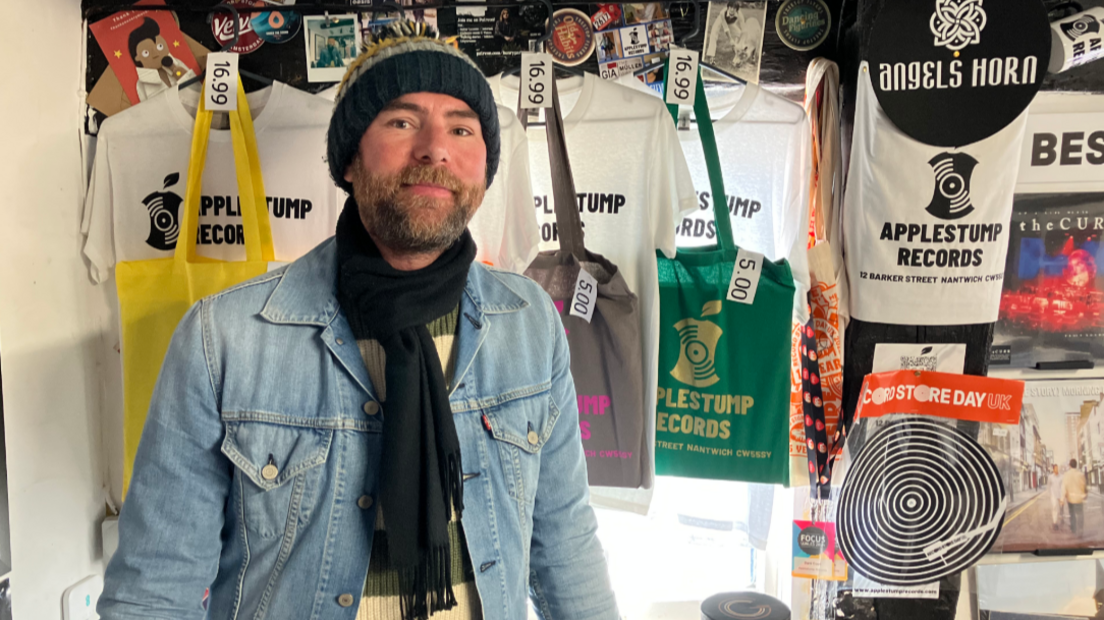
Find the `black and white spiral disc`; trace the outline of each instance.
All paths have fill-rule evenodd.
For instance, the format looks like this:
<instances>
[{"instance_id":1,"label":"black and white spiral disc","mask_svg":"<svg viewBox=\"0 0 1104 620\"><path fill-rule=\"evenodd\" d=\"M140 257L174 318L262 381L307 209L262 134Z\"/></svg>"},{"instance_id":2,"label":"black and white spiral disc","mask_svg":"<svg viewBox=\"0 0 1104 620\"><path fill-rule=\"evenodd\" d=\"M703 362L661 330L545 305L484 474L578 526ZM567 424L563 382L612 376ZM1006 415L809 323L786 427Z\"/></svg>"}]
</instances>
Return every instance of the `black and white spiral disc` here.
<instances>
[{"instance_id":1,"label":"black and white spiral disc","mask_svg":"<svg viewBox=\"0 0 1104 620\"><path fill-rule=\"evenodd\" d=\"M881 584L909 586L930 583L974 565L989 549L998 536L1007 502L999 471L989 454L972 438L942 423L921 419L910 419L889 425L874 436L860 452L849 469L841 491L837 523L840 548L848 562L861 574Z\"/></svg>"}]
</instances>

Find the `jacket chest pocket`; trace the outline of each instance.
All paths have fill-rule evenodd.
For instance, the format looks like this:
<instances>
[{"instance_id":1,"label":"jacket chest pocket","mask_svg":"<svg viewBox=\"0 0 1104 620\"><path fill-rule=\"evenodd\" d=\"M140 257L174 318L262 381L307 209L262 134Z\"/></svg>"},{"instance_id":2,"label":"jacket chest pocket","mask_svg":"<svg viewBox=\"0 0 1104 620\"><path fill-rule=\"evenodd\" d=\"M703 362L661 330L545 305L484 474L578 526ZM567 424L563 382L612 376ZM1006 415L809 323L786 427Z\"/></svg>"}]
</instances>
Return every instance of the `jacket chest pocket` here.
<instances>
[{"instance_id":1,"label":"jacket chest pocket","mask_svg":"<svg viewBox=\"0 0 1104 620\"><path fill-rule=\"evenodd\" d=\"M546 391L532 396L511 400L484 410L485 423L489 428L502 465L502 469L511 498L531 506L535 500L540 469L541 450L549 438L558 417L558 410L550 406L549 396Z\"/></svg>"},{"instance_id":2,"label":"jacket chest pocket","mask_svg":"<svg viewBox=\"0 0 1104 620\"><path fill-rule=\"evenodd\" d=\"M236 466L235 481L241 496L239 499L245 526L249 532L267 539L279 537L291 528L308 521L318 500L324 468L334 433L333 429L318 429L251 421L225 423L226 433L221 450Z\"/></svg>"}]
</instances>

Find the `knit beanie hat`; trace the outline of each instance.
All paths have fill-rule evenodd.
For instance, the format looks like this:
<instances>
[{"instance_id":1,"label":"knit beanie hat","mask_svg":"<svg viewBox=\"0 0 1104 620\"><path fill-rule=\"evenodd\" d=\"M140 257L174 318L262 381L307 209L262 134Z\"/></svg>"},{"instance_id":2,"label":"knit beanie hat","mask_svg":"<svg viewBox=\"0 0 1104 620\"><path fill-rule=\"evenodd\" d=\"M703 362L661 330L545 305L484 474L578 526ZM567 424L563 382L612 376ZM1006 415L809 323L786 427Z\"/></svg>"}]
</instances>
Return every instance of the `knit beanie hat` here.
<instances>
[{"instance_id":1,"label":"knit beanie hat","mask_svg":"<svg viewBox=\"0 0 1104 620\"><path fill-rule=\"evenodd\" d=\"M351 195L354 189L344 178L345 172L357 153L363 135L376 117L391 101L410 93L425 92L449 95L465 102L478 115L487 152L486 183L489 188L497 170L500 153L500 131L497 109L490 86L483 74L470 58L449 44L434 37L432 31L409 22L392 23L390 32L371 44L350 65L339 86L328 131L327 157L331 175L336 184Z\"/></svg>"}]
</instances>

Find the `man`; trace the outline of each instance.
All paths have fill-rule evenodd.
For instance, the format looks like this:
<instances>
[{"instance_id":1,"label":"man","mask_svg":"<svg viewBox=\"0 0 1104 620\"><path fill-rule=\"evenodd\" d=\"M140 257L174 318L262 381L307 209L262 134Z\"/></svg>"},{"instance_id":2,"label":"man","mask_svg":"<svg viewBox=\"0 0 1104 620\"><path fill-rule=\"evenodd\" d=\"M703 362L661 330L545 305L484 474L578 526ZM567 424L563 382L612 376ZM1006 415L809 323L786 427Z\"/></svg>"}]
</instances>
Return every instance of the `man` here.
<instances>
[{"instance_id":1,"label":"man","mask_svg":"<svg viewBox=\"0 0 1104 620\"><path fill-rule=\"evenodd\" d=\"M1060 528L1061 517L1063 504L1063 494L1061 481L1057 464L1052 465L1052 474L1048 477L1047 484L1051 503L1052 529L1057 532Z\"/></svg>"},{"instance_id":2,"label":"man","mask_svg":"<svg viewBox=\"0 0 1104 620\"><path fill-rule=\"evenodd\" d=\"M128 51L135 64L137 75L136 89L140 101L145 101L165 89L174 86L179 82L195 76L191 70L171 54L168 43L161 34L160 28L155 20L146 16L141 24L128 35Z\"/></svg>"},{"instance_id":3,"label":"man","mask_svg":"<svg viewBox=\"0 0 1104 620\"><path fill-rule=\"evenodd\" d=\"M341 50L337 45L337 40L331 37L327 39L327 46L320 51L318 59L316 63L316 67L323 68L338 68L344 66L343 55Z\"/></svg>"},{"instance_id":4,"label":"man","mask_svg":"<svg viewBox=\"0 0 1104 620\"><path fill-rule=\"evenodd\" d=\"M586 473L566 340L553 303L532 280L474 263L475 247L466 226L497 171L500 144L497 112L489 85L470 58L433 38L397 37L374 44L351 65L339 88L328 137L328 161L334 180L350 194L334 237L291 265L201 301L183 318L167 354L136 458L135 471L121 516L119 548L108 567L98 613L106 620L204 618L201 600L210 587L210 618L337 619L432 618L524 619L529 598L544 619L616 619L618 615L588 498Z\"/></svg>"},{"instance_id":5,"label":"man","mask_svg":"<svg viewBox=\"0 0 1104 620\"><path fill-rule=\"evenodd\" d=\"M1068 508L1071 532L1076 536L1080 536L1083 529L1083 504L1086 498L1086 482L1084 474L1077 468L1077 459L1071 459L1069 463L1070 468L1064 475L1062 479L1062 497Z\"/></svg>"},{"instance_id":6,"label":"man","mask_svg":"<svg viewBox=\"0 0 1104 620\"><path fill-rule=\"evenodd\" d=\"M703 60L708 64L714 64L717 45L722 34L726 34L733 51L732 67L738 67L755 55L758 49L760 34L763 28L760 22L753 18L745 18L738 2L728 2L725 7L722 17L714 21L706 41L706 47L703 54Z\"/></svg>"}]
</instances>

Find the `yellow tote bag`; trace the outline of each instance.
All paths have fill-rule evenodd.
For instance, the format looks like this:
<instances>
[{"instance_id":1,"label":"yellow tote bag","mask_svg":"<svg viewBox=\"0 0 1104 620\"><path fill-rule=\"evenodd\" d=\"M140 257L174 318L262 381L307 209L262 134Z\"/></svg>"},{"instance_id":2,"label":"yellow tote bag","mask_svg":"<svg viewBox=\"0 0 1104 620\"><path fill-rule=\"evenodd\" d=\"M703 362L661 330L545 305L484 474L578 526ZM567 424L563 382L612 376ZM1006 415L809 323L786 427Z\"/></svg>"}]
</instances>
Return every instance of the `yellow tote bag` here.
<instances>
[{"instance_id":1,"label":"yellow tote bag","mask_svg":"<svg viewBox=\"0 0 1104 620\"><path fill-rule=\"evenodd\" d=\"M201 186L213 113L206 109L201 96L194 128L184 205L178 240L173 258L119 262L115 268L121 318L124 395L124 458L123 491L125 496L131 478L134 460L158 375L175 329L187 310L198 300L266 272L270 261L274 260L273 243L253 125L243 87L238 81L237 110L229 113L233 149L245 240L246 260L231 262L196 256L196 246Z\"/></svg>"}]
</instances>

